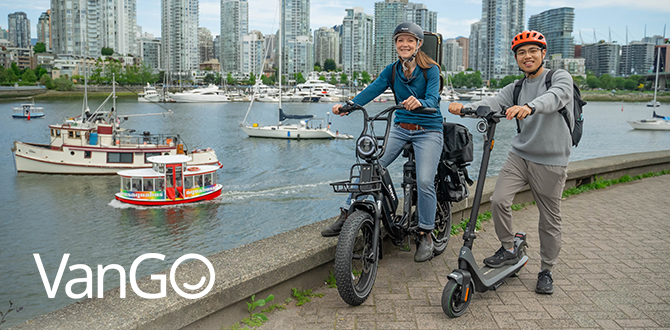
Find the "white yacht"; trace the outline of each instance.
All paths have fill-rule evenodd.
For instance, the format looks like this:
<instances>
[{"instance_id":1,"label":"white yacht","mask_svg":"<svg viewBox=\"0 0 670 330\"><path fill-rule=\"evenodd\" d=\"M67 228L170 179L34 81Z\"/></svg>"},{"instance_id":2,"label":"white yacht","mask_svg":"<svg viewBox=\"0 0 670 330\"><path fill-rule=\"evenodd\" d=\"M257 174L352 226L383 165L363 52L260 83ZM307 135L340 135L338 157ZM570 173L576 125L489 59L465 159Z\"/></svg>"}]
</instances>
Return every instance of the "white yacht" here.
<instances>
[{"instance_id":1,"label":"white yacht","mask_svg":"<svg viewBox=\"0 0 670 330\"><path fill-rule=\"evenodd\" d=\"M223 90L219 90L216 85L211 84L204 88L197 88L189 91L178 93L170 94L170 96L175 102L182 103L207 103L226 102L230 101Z\"/></svg>"},{"instance_id":2,"label":"white yacht","mask_svg":"<svg viewBox=\"0 0 670 330\"><path fill-rule=\"evenodd\" d=\"M143 92L138 94L138 102L147 103L155 103L160 101L160 95L157 91L155 87L150 85L151 84L147 83L147 86L144 87L144 91Z\"/></svg>"},{"instance_id":3,"label":"white yacht","mask_svg":"<svg viewBox=\"0 0 670 330\"><path fill-rule=\"evenodd\" d=\"M303 92L309 92L309 95L303 96L302 102L338 102L343 100L343 98L336 86L327 83L321 80L315 79L309 79L305 83L296 85L296 91Z\"/></svg>"},{"instance_id":4,"label":"white yacht","mask_svg":"<svg viewBox=\"0 0 670 330\"><path fill-rule=\"evenodd\" d=\"M464 95L467 97L470 97L469 101L479 101L485 98L490 97L497 95L497 93L493 91L489 90L485 87L483 87L480 89L474 90L467 93L461 95L461 99L466 99L462 97Z\"/></svg>"},{"instance_id":5,"label":"white yacht","mask_svg":"<svg viewBox=\"0 0 670 330\"><path fill-rule=\"evenodd\" d=\"M394 95L390 88L389 88L386 90L372 101L375 102L390 102L388 101L394 102L395 100Z\"/></svg>"}]
</instances>

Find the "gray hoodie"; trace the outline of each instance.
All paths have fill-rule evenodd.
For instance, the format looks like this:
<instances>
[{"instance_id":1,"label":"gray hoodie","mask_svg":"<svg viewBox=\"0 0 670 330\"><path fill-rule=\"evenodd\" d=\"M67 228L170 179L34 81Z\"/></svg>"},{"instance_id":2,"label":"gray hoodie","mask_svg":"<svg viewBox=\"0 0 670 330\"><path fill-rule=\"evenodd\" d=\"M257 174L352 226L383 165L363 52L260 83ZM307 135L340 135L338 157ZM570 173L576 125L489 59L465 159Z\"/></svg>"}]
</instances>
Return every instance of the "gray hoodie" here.
<instances>
[{"instance_id":1,"label":"gray hoodie","mask_svg":"<svg viewBox=\"0 0 670 330\"><path fill-rule=\"evenodd\" d=\"M570 74L564 70L557 70L553 76L549 90L546 89L545 78L549 69L545 69L539 76L532 79L525 79L520 93L518 105L528 105L535 108L535 113L519 121L521 132L513 138L511 152L527 160L544 165L564 166L568 165L572 144L570 132L573 128L573 80ZM504 87L496 96L465 105L466 108L474 109L482 105L487 105L494 111L501 111L503 107L513 107L513 93L515 82ZM564 107L567 111L570 125L569 130L563 117L558 111Z\"/></svg>"}]
</instances>

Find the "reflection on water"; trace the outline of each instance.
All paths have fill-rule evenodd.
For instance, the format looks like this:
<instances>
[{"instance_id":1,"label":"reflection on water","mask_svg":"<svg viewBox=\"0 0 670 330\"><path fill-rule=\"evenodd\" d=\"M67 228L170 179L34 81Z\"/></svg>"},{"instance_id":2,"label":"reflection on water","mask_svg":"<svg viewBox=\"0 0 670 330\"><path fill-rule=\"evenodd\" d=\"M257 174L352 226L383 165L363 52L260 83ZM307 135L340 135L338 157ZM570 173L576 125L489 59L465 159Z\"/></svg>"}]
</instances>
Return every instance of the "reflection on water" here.
<instances>
[{"instance_id":1,"label":"reflection on water","mask_svg":"<svg viewBox=\"0 0 670 330\"><path fill-rule=\"evenodd\" d=\"M174 115L167 117L132 117L126 126L140 131L181 133L189 149L210 147L215 149L224 167L218 172L219 182L223 184L222 196L211 201L177 206L151 208L126 205L113 199L120 186L117 176L70 176L15 173L10 149L14 140L47 144L49 137L46 125L60 121L63 117L79 115L81 104L76 102L54 101L37 104L45 107L46 119L26 121L7 118L0 120L0 163L5 165L0 171L0 186L6 189L0 196L0 310L9 299L25 310L8 318L9 326L75 302L66 296L64 287L70 279L84 277L83 271L65 271L55 299L48 299L32 254L39 253L51 284L65 252L71 254L67 265L84 264L89 266L119 264L128 271L133 260L144 253L161 253L167 257L164 262L145 262L138 270L138 277L168 268L179 257L187 253L197 253L205 256L337 215L337 208L346 196L333 194L329 182L345 179L355 159L354 140L312 141L269 140L249 138L238 128L247 110L247 104L168 104ZM642 105L625 105L626 111L620 112L621 104L590 102L585 109L584 137L579 147L573 150L572 160L577 160L632 152L667 149L670 144L670 132L631 131L625 120L649 117L651 111ZM495 146L488 175L495 175L506 158L510 140L515 134L515 123L504 121L498 126ZM256 104L249 115L249 123L270 124L277 121L277 104ZM476 120L453 116L444 112L448 120L464 123L475 136L475 158L469 174L477 176L483 136L475 130ZM349 116L332 118L332 129L356 135L360 134L362 117L359 112ZM332 104L284 104L285 111L297 114L314 114L318 117L325 117ZM118 107L120 114L155 113L163 110L154 104L138 104L131 100L120 100ZM402 159L390 165L393 179L398 186L401 180ZM107 272L105 279L106 289L118 285L114 272ZM371 113L375 113L390 104L370 104ZM1 108L8 108L19 103L0 103ZM75 285L74 293L83 291L82 287ZM95 277L93 292L97 292Z\"/></svg>"}]
</instances>

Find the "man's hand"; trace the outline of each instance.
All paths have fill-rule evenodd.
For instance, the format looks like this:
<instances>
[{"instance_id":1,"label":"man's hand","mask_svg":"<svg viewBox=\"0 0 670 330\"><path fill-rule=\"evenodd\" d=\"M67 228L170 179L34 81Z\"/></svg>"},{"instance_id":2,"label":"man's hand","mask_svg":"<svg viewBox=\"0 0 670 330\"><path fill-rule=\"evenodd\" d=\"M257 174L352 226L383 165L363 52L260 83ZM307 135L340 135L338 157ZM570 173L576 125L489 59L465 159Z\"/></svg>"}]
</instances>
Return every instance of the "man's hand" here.
<instances>
[{"instance_id":1,"label":"man's hand","mask_svg":"<svg viewBox=\"0 0 670 330\"><path fill-rule=\"evenodd\" d=\"M457 103L454 102L450 103L448 108L449 112L455 115L460 115L462 114L461 111L463 108L464 107L462 103Z\"/></svg>"},{"instance_id":2,"label":"man's hand","mask_svg":"<svg viewBox=\"0 0 670 330\"><path fill-rule=\"evenodd\" d=\"M507 109L506 113L506 117L509 121L510 120L514 119L515 117L519 119L520 120L522 120L532 113L532 109L526 105L523 106L514 106Z\"/></svg>"},{"instance_id":3,"label":"man's hand","mask_svg":"<svg viewBox=\"0 0 670 330\"><path fill-rule=\"evenodd\" d=\"M343 105L338 103L338 104L333 105L332 110L333 114L340 115L340 116L344 116L348 113L340 113L340 111L339 111L343 106Z\"/></svg>"},{"instance_id":4,"label":"man's hand","mask_svg":"<svg viewBox=\"0 0 670 330\"><path fill-rule=\"evenodd\" d=\"M417 100L414 96L411 96L404 101L402 103L406 110L412 111L413 110L419 107L423 107L422 106L421 102Z\"/></svg>"}]
</instances>

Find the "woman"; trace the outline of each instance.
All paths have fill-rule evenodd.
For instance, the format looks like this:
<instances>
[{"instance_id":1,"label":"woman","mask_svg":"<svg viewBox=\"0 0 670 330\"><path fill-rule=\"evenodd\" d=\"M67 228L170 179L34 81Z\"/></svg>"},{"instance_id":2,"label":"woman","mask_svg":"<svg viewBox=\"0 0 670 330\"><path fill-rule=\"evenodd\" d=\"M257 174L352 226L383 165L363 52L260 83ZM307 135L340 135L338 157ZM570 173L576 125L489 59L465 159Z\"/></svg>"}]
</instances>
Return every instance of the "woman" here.
<instances>
[{"instance_id":1,"label":"woman","mask_svg":"<svg viewBox=\"0 0 670 330\"><path fill-rule=\"evenodd\" d=\"M434 228L434 224L437 204L434 182L443 142L442 123L443 119L439 107L440 100L439 89L440 84L439 65L420 50L423 40L423 30L417 24L405 22L397 26L393 36L399 60L390 64L380 73L379 77L352 100L356 104L364 106L390 87L394 68L395 74L393 89L398 101L405 106L405 110L397 110L384 155L379 162L386 167L397 158L406 142L412 142L416 158L418 194L417 205L421 238L414 259L417 263L432 259L433 253L433 242L430 233ZM322 231L322 237L338 236L346 219L350 202L349 198L337 221ZM411 111L419 107L435 108L438 112L431 114L416 114ZM339 111L342 104L335 104L332 109L333 114L345 115Z\"/></svg>"}]
</instances>

